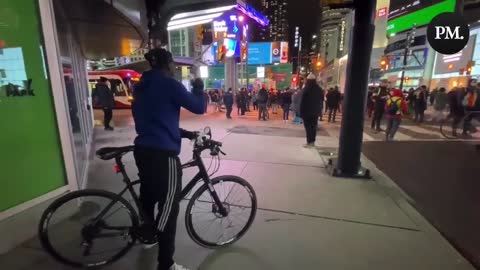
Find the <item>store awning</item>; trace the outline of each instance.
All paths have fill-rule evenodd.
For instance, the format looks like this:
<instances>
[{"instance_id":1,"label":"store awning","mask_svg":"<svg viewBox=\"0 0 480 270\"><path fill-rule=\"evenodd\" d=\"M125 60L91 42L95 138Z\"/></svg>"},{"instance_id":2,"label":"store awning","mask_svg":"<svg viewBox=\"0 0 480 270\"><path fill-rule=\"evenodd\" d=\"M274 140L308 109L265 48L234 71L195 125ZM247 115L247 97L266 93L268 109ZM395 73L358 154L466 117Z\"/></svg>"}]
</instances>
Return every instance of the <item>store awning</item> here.
<instances>
[{"instance_id":1,"label":"store awning","mask_svg":"<svg viewBox=\"0 0 480 270\"><path fill-rule=\"evenodd\" d=\"M111 58L122 55L128 55L133 51L143 46L147 38L146 14L144 0L83 0L79 1L63 0L55 0L55 13L61 18L60 23L67 21L72 28L72 31L79 44L84 55L88 59ZM57 19L57 27L59 23Z\"/></svg>"},{"instance_id":2,"label":"store awning","mask_svg":"<svg viewBox=\"0 0 480 270\"><path fill-rule=\"evenodd\" d=\"M141 73L145 71L150 69L150 66L147 61L136 61L138 62L134 62L107 69L109 70L130 69L131 69ZM192 66L200 64L205 64L195 60L194 58L188 57L174 57L174 61L177 66Z\"/></svg>"},{"instance_id":3,"label":"store awning","mask_svg":"<svg viewBox=\"0 0 480 270\"><path fill-rule=\"evenodd\" d=\"M236 9L241 11L246 15L259 24L266 27L269 24L269 20L263 15L244 2L243 0L229 0L218 2L220 1L190 0L167 0L167 1L162 9L162 17L167 19L166 25L168 30L180 29L181 28L209 23L214 19L221 16L225 12L232 9Z\"/></svg>"}]
</instances>

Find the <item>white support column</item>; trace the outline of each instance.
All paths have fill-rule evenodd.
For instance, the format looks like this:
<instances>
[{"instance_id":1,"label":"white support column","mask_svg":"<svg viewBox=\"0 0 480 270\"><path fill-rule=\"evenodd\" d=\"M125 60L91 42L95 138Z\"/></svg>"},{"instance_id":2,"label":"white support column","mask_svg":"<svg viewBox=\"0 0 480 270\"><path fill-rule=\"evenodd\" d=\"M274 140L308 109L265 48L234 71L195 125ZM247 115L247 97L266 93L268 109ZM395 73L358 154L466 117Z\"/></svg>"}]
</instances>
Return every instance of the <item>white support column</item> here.
<instances>
[{"instance_id":1,"label":"white support column","mask_svg":"<svg viewBox=\"0 0 480 270\"><path fill-rule=\"evenodd\" d=\"M225 63L225 90L227 90L232 87L233 92L237 94L238 88L238 72L236 60L233 56L232 58L225 58L224 65Z\"/></svg>"},{"instance_id":2,"label":"white support column","mask_svg":"<svg viewBox=\"0 0 480 270\"><path fill-rule=\"evenodd\" d=\"M56 29L55 18L52 0L38 0L39 4L41 22L44 39L46 41L44 45L47 61L54 105L57 121L58 129L64 161L65 169L69 190L73 191L78 189L78 182L75 165L73 142L70 131L70 123L68 113L67 102L64 83L62 76L62 69L60 64L58 40Z\"/></svg>"}]
</instances>

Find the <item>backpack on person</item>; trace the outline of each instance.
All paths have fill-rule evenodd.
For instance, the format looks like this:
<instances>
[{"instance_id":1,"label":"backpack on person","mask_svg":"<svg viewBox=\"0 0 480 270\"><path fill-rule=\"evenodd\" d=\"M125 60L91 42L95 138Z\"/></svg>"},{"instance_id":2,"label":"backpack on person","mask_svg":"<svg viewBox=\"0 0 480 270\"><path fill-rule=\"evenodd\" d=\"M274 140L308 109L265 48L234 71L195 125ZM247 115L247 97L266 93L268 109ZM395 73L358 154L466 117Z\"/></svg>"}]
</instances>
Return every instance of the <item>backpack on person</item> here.
<instances>
[{"instance_id":1,"label":"backpack on person","mask_svg":"<svg viewBox=\"0 0 480 270\"><path fill-rule=\"evenodd\" d=\"M471 108L475 107L475 106L477 102L478 97L478 93L475 91L471 91L466 94L462 102L462 105L467 108Z\"/></svg>"},{"instance_id":2,"label":"backpack on person","mask_svg":"<svg viewBox=\"0 0 480 270\"><path fill-rule=\"evenodd\" d=\"M388 115L394 116L398 114L400 109L399 100L401 103L401 99L394 100L390 98L390 100L389 98L390 104L388 106L386 111Z\"/></svg>"}]
</instances>

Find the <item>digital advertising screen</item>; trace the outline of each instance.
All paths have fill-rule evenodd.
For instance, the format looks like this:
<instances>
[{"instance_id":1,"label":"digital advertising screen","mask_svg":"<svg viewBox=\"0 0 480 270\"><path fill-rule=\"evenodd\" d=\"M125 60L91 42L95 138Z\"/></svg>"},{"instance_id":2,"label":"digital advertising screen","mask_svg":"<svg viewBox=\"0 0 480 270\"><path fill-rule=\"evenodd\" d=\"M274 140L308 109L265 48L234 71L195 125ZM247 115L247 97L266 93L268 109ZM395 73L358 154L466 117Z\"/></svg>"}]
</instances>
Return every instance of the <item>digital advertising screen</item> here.
<instances>
[{"instance_id":1,"label":"digital advertising screen","mask_svg":"<svg viewBox=\"0 0 480 270\"><path fill-rule=\"evenodd\" d=\"M262 43L249 43L248 48L248 64L253 65L258 65L271 64L272 62L272 43L268 42L263 42L265 43L260 42Z\"/></svg>"},{"instance_id":2,"label":"digital advertising screen","mask_svg":"<svg viewBox=\"0 0 480 270\"><path fill-rule=\"evenodd\" d=\"M408 30L415 26L416 27L422 26L428 24L436 16L441 13L448 12L455 12L456 0L390 0L390 9L388 14L387 35L392 36L400 32Z\"/></svg>"},{"instance_id":3,"label":"digital advertising screen","mask_svg":"<svg viewBox=\"0 0 480 270\"><path fill-rule=\"evenodd\" d=\"M272 62L275 63L287 63L288 61L288 54L289 49L288 42L282 42L278 41L272 43L272 50L271 48L272 56Z\"/></svg>"},{"instance_id":4,"label":"digital advertising screen","mask_svg":"<svg viewBox=\"0 0 480 270\"><path fill-rule=\"evenodd\" d=\"M239 41L244 41L248 40L248 24L246 18L243 14L236 12L229 12L216 19L212 23L212 29L215 42L216 41L226 38Z\"/></svg>"}]
</instances>

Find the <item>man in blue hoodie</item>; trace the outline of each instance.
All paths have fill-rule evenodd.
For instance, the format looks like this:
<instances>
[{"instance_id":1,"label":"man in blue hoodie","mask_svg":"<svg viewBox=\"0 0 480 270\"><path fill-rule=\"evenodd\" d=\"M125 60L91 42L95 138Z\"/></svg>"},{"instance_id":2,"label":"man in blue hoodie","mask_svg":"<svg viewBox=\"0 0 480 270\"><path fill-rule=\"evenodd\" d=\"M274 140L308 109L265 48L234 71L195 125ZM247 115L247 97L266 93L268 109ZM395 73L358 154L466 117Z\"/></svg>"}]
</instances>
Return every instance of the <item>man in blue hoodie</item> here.
<instances>
[{"instance_id":1,"label":"man in blue hoodie","mask_svg":"<svg viewBox=\"0 0 480 270\"><path fill-rule=\"evenodd\" d=\"M176 264L173 260L177 218L179 210L179 205L182 180L182 170L178 155L181 150L181 137L192 138L192 133L179 129L180 114L181 106L196 114L204 114L203 83L195 80L192 94L188 92L183 85L174 79L174 64L172 54L164 49L153 49L145 55L146 60L151 64L151 70L144 72L140 82L136 85L133 94L132 112L137 134L134 155L138 169L141 183L140 190L140 202L147 219L145 226L141 228L141 239L144 244L159 244L158 265L158 270L173 270L186 269ZM156 203L159 211L157 217L153 216ZM158 221L158 227L154 228L155 221Z\"/></svg>"}]
</instances>

